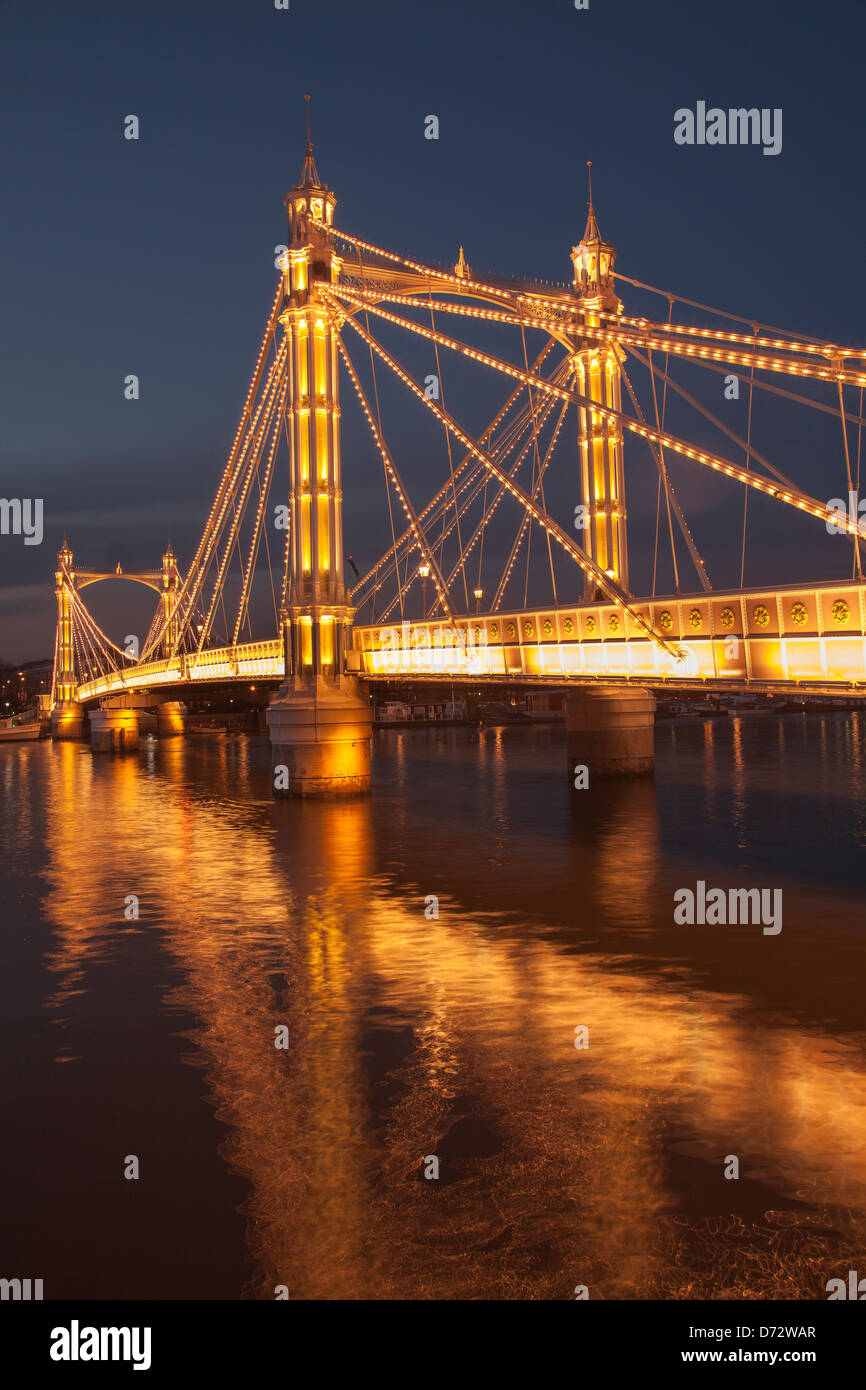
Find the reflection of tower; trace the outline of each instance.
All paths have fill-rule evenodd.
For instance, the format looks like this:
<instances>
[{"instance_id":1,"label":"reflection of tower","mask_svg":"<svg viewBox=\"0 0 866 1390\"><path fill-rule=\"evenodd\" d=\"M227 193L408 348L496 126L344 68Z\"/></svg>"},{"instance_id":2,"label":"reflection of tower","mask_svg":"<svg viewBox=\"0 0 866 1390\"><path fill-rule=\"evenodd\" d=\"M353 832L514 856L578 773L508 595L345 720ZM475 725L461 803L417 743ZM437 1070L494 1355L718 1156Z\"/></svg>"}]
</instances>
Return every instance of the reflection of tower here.
<instances>
[{"instance_id":1,"label":"reflection of tower","mask_svg":"<svg viewBox=\"0 0 866 1390\"><path fill-rule=\"evenodd\" d=\"M52 699L51 731L54 738L80 738L84 728L83 711L77 700L77 681L75 667L72 606L72 592L74 581L72 566L73 556L65 537L58 555L58 567L56 571L57 627Z\"/></svg>"},{"instance_id":2,"label":"reflection of tower","mask_svg":"<svg viewBox=\"0 0 866 1390\"><path fill-rule=\"evenodd\" d=\"M582 240L572 251L575 293L583 311L584 334L579 338L574 358L576 389L584 396L612 410L621 411L621 349L614 343L602 343L593 331L616 332L610 316L621 314L622 306L616 294L613 269L616 254L612 245L601 240L593 204L590 172L588 219ZM598 567L628 592L628 573L622 433L618 420L593 411L591 406L579 407L579 436L582 500L588 511L589 523L585 543L586 551ZM583 597L590 602L603 597L588 575Z\"/></svg>"},{"instance_id":3,"label":"reflection of tower","mask_svg":"<svg viewBox=\"0 0 866 1390\"><path fill-rule=\"evenodd\" d=\"M290 240L285 261L285 300L281 319L287 342L287 426L291 458L289 591L284 623L287 678L268 714L275 768L284 765L288 774L285 786L275 774L275 790L297 795L332 795L369 790L371 719L366 689L344 671L344 650L355 609L347 606L343 574L342 507L337 333L339 328L319 288L338 279L343 265L333 248L332 225L336 197L319 179L309 135L309 110L306 154L299 182L286 196Z\"/></svg>"},{"instance_id":4,"label":"reflection of tower","mask_svg":"<svg viewBox=\"0 0 866 1390\"><path fill-rule=\"evenodd\" d=\"M660 827L656 789L653 781L638 776L591 781L592 791L576 792L569 800L570 828L573 852L571 863L572 894L582 902L586 918L610 928L627 931L649 927L657 910L656 887L660 861ZM635 895L631 886L641 882L642 892Z\"/></svg>"}]
</instances>

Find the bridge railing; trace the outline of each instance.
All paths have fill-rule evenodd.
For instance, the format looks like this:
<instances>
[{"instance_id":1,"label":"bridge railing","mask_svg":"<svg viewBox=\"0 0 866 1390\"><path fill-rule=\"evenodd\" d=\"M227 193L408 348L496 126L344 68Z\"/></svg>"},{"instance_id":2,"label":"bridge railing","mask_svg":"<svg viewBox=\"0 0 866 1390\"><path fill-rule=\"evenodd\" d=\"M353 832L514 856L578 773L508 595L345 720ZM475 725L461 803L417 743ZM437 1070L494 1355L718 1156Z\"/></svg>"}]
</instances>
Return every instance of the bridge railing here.
<instances>
[{"instance_id":1,"label":"bridge railing","mask_svg":"<svg viewBox=\"0 0 866 1390\"><path fill-rule=\"evenodd\" d=\"M177 685L190 683L249 678L282 678L284 674L284 657L282 641L278 638L231 647L205 649L198 653L180 654L172 658L149 662L122 671L115 671L79 686L77 694L80 702L162 685Z\"/></svg>"}]
</instances>

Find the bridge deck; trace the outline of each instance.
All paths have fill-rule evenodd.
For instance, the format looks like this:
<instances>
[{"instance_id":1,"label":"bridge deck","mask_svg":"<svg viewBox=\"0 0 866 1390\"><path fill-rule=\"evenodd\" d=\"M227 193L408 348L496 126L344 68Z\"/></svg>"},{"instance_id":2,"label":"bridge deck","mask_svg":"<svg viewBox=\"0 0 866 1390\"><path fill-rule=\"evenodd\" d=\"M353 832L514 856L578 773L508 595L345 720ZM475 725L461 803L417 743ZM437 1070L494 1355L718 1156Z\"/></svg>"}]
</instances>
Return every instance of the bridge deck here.
<instances>
[{"instance_id":1,"label":"bridge deck","mask_svg":"<svg viewBox=\"0 0 866 1390\"><path fill-rule=\"evenodd\" d=\"M680 595L634 602L638 611L675 646L687 649L686 662L677 662L648 640L628 613L610 603L538 609L457 619L453 628L440 621L354 628L357 669L366 676L464 674L475 676L553 680L591 678L647 679L653 683L695 678L728 686L763 683L785 686L806 683L844 686L866 681L866 585L847 581L817 585Z\"/></svg>"},{"instance_id":2,"label":"bridge deck","mask_svg":"<svg viewBox=\"0 0 866 1390\"><path fill-rule=\"evenodd\" d=\"M646 638L627 613L610 603L552 607L456 618L453 625L438 621L355 627L348 668L372 681L405 677L527 682L535 684L628 680L690 688L790 690L797 687L817 693L866 692L866 583L840 582L671 596L635 602L639 611L677 646L686 648L686 661L676 662ZM80 685L77 698L84 702L131 691L259 679L281 679L284 673L282 641L274 639L141 664Z\"/></svg>"}]
</instances>

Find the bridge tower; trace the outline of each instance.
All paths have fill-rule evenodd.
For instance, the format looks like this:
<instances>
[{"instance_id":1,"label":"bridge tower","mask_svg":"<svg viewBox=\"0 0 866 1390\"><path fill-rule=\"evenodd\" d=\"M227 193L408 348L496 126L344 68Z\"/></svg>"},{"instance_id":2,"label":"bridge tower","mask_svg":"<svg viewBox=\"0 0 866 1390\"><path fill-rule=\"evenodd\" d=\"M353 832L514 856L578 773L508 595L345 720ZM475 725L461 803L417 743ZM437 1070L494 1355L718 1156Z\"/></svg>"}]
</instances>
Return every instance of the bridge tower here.
<instances>
[{"instance_id":1,"label":"bridge tower","mask_svg":"<svg viewBox=\"0 0 866 1390\"><path fill-rule=\"evenodd\" d=\"M162 584L160 595L164 625L163 648L164 655L168 657L175 651L178 635L177 607L180 579L176 558L170 539L166 551L162 557Z\"/></svg>"},{"instance_id":2,"label":"bridge tower","mask_svg":"<svg viewBox=\"0 0 866 1390\"><path fill-rule=\"evenodd\" d=\"M565 703L569 776L584 767L591 779L636 776L652 772L655 698L647 689L600 686L568 696ZM582 309L583 333L578 337L574 359L576 389L590 400L617 412L621 411L621 363L625 356L615 342L604 342L592 331L615 332L615 318L623 312L614 281L615 247L601 238L592 197L590 160L588 217L582 240L572 251L574 290ZM597 565L628 594L627 515L625 497L622 431L617 418L595 412L590 404L578 408L582 504L586 507L585 550ZM589 575L584 586L584 602L595 602L605 598Z\"/></svg>"},{"instance_id":3,"label":"bridge tower","mask_svg":"<svg viewBox=\"0 0 866 1390\"><path fill-rule=\"evenodd\" d=\"M318 287L338 281L343 266L327 228L332 225L336 197L319 179L310 138L308 110L306 154L299 182L287 193L288 249L284 259L284 306L280 318L287 346L287 429L290 445L290 536L289 581L282 625L287 676L267 714L273 753L275 793L297 796L334 796L370 791L371 713L366 687L344 670L347 638L355 610L347 604L343 572L341 441L337 335L338 326Z\"/></svg>"},{"instance_id":4,"label":"bridge tower","mask_svg":"<svg viewBox=\"0 0 866 1390\"><path fill-rule=\"evenodd\" d=\"M585 550L596 564L625 591L629 591L622 431L616 417L601 416L588 405L578 409L582 501L587 510L588 525L585 534ZM615 327L607 316L620 314L623 307L616 294L614 272L615 248L601 239L593 204L590 167L589 208L583 239L570 253L574 268L574 291L581 304L586 333L578 339L574 358L576 389L588 398L617 411L621 410L621 350L614 343L604 343L592 334L593 329L609 332ZM604 598L588 575L584 589L584 600L590 602Z\"/></svg>"},{"instance_id":5,"label":"bridge tower","mask_svg":"<svg viewBox=\"0 0 866 1390\"><path fill-rule=\"evenodd\" d=\"M73 555L64 536L55 573L55 594L57 602L57 627L52 699L51 728L52 738L79 739L84 734L84 714L77 698L71 590L74 582L73 569Z\"/></svg>"}]
</instances>

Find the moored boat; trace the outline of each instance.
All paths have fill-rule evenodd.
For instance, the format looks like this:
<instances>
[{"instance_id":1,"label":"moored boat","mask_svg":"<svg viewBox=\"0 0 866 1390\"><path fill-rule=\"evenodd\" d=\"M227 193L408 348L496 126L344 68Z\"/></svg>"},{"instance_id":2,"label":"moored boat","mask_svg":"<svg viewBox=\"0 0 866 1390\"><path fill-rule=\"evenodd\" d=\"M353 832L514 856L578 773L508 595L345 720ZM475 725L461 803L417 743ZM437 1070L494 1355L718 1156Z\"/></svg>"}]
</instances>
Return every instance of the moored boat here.
<instances>
[{"instance_id":1,"label":"moored boat","mask_svg":"<svg viewBox=\"0 0 866 1390\"><path fill-rule=\"evenodd\" d=\"M38 740L41 735L41 725L38 720L26 722L13 718L0 721L0 742L27 741Z\"/></svg>"}]
</instances>

